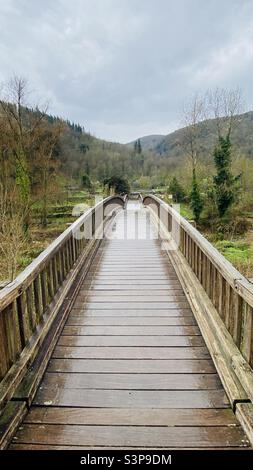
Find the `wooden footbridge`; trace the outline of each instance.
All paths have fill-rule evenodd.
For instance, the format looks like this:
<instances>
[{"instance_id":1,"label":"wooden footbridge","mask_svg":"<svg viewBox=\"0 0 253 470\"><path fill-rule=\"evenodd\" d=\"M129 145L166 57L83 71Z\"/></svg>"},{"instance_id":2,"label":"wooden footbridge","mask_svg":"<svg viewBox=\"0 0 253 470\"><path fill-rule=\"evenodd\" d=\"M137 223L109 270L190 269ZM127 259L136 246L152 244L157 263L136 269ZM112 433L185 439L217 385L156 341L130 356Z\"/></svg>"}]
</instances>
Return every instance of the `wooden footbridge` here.
<instances>
[{"instance_id":1,"label":"wooden footbridge","mask_svg":"<svg viewBox=\"0 0 253 470\"><path fill-rule=\"evenodd\" d=\"M120 197L109 197L92 208L76 221L9 285L0 292L0 444L2 449L30 450L57 449L116 449L120 448L203 449L250 449L253 443L253 286L188 222L171 207L155 196L149 195L136 202Z\"/></svg>"}]
</instances>

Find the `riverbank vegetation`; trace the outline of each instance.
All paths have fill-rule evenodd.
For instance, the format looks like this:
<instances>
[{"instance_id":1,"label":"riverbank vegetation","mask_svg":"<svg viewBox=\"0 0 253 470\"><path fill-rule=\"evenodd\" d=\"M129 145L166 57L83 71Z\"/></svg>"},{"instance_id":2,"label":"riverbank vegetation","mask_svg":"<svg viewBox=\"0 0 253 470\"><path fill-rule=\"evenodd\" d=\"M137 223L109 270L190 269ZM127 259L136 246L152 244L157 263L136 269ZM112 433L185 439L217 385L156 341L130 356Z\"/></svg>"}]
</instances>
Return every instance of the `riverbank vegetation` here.
<instances>
[{"instance_id":1,"label":"riverbank vegetation","mask_svg":"<svg viewBox=\"0 0 253 470\"><path fill-rule=\"evenodd\" d=\"M99 196L103 197L112 191L121 192L152 190L169 202L180 204L182 215L193 221L202 232L236 267L249 277L253 277L253 234L252 230L253 212L253 144L250 130L253 123L250 113L240 114L241 98L239 91L218 90L196 97L187 104L183 114L182 129L168 136L151 149L142 144L142 138L128 145L104 141L93 136L80 125L51 115L46 106L39 106L32 101L28 85L25 80L15 77L1 89L0 106L0 282L11 280L58 235Z\"/></svg>"}]
</instances>

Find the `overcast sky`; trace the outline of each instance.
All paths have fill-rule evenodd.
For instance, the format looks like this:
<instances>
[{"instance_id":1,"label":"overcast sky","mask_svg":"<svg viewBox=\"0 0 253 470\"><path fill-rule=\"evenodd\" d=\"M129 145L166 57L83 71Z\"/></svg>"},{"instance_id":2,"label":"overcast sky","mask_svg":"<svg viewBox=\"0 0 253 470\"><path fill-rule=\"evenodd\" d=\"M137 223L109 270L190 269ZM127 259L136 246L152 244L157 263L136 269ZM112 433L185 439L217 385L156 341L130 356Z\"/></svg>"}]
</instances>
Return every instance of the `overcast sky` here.
<instances>
[{"instance_id":1,"label":"overcast sky","mask_svg":"<svg viewBox=\"0 0 253 470\"><path fill-rule=\"evenodd\" d=\"M111 140L126 142L147 134L162 133L166 134L180 126L182 103L197 91L218 86L233 87L239 86L242 90L247 109L253 109L253 0L247 0L42 0L0 0L0 82L6 81L14 74L27 78L34 93L33 99L42 102L48 101L50 112L80 123L97 136Z\"/></svg>"}]
</instances>

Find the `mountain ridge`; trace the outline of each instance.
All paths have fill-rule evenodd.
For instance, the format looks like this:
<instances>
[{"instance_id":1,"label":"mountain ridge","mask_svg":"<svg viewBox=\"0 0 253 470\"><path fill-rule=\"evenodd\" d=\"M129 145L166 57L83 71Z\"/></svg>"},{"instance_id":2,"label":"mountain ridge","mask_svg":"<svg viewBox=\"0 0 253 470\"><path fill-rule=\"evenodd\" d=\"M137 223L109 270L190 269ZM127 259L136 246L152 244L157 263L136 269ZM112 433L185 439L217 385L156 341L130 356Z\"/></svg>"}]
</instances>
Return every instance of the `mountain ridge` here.
<instances>
[{"instance_id":1,"label":"mountain ridge","mask_svg":"<svg viewBox=\"0 0 253 470\"><path fill-rule=\"evenodd\" d=\"M146 136L140 137L141 145L144 151L145 150L151 150L157 146L166 136L165 134L152 134ZM130 142L126 144L127 146L132 147L134 146L134 144L138 139L135 140Z\"/></svg>"},{"instance_id":2,"label":"mountain ridge","mask_svg":"<svg viewBox=\"0 0 253 470\"><path fill-rule=\"evenodd\" d=\"M166 135L154 135L139 137L143 150L153 152L154 154L171 157L178 157L182 156L182 148L180 148L180 142L182 138L184 126ZM238 124L234 130L231 138L232 144L239 148L241 152L245 155L253 158L253 111L248 111L238 116ZM203 154L209 153L213 148L217 139L217 134L216 119L209 119L205 121L204 130L200 130L199 142L200 146L203 151ZM126 144L130 147L133 147L135 141ZM200 129L202 124L198 124Z\"/></svg>"}]
</instances>

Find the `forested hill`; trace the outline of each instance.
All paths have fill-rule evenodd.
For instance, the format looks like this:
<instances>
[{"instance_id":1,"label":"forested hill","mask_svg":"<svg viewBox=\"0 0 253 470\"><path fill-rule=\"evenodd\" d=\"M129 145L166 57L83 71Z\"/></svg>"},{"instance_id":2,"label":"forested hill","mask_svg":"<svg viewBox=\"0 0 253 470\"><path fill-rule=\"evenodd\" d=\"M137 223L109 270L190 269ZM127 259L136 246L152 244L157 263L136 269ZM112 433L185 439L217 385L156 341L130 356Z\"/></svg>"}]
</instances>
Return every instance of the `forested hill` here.
<instances>
[{"instance_id":1,"label":"forested hill","mask_svg":"<svg viewBox=\"0 0 253 470\"><path fill-rule=\"evenodd\" d=\"M151 135L145 136L140 138L141 146L143 150L155 150L158 146L164 139L167 136L158 134L159 135ZM133 148L135 143L135 141L133 141L126 145L129 146L131 148Z\"/></svg>"},{"instance_id":2,"label":"forested hill","mask_svg":"<svg viewBox=\"0 0 253 470\"><path fill-rule=\"evenodd\" d=\"M183 130L179 129L165 136L157 135L152 135L139 138L140 140L143 150L149 150L158 155L164 155L173 158L182 156L182 149L179 144L182 140ZM236 147L240 149L240 152L246 156L253 158L253 111L250 111L239 116L239 123L232 135L231 141ZM203 156L210 154L213 148L217 134L216 124L215 119L206 120L206 125L201 127L201 131L199 137L201 147L203 151ZM127 144L132 149L134 142Z\"/></svg>"},{"instance_id":3,"label":"forested hill","mask_svg":"<svg viewBox=\"0 0 253 470\"><path fill-rule=\"evenodd\" d=\"M185 154L180 143L183 137L183 129L178 130L166 136L158 135L147 136L141 139L141 147L136 149L134 143L125 145L107 141L97 138L89 133L79 124L50 115L44 116L52 128L58 124L62 127L53 155L56 160L55 172L69 177L78 183L82 180L83 175L88 175L92 182L102 182L107 178L113 175L118 175L127 178L133 187L156 187L167 181L170 176L184 166ZM249 112L240 116L240 121L232 136L232 141L237 145L233 147L237 154L253 157L253 112ZM209 120L204 127L200 126L199 138L201 145L201 160L205 162L207 155L212 161L212 155L217 137L217 128L214 120ZM34 173L33 157L31 157L31 173ZM36 111L26 109L27 114L33 115ZM0 144L6 145L4 140L0 135Z\"/></svg>"},{"instance_id":4,"label":"forested hill","mask_svg":"<svg viewBox=\"0 0 253 470\"><path fill-rule=\"evenodd\" d=\"M129 170L131 154L131 150L122 144L106 141L95 137L88 132L79 124L66 121L54 116L48 115L47 118L52 125L61 122L63 125L63 131L59 140L58 157L60 161L62 171L69 176L78 179L85 173L89 175L92 179L100 181L114 173L123 174Z\"/></svg>"},{"instance_id":5,"label":"forested hill","mask_svg":"<svg viewBox=\"0 0 253 470\"><path fill-rule=\"evenodd\" d=\"M101 182L112 175L119 175L128 178L131 184L135 182L136 188L143 184L147 186L160 185L172 173L184 165L185 153L181 145L183 138L184 130L180 129L166 136L158 135L147 136L140 139L141 145L141 151L136 152L134 142L126 145L102 140L93 136L78 124L74 124L65 120L65 129L60 138L59 158L61 162L61 167L64 173L79 181L83 174L88 174L91 180ZM233 151L238 155L243 155L253 159L253 111L241 115L237 126L232 135ZM217 128L215 120L209 119L204 125L199 125L199 145L202 162L212 161L213 150L217 140ZM57 118L48 115L49 121L53 123Z\"/></svg>"}]
</instances>

